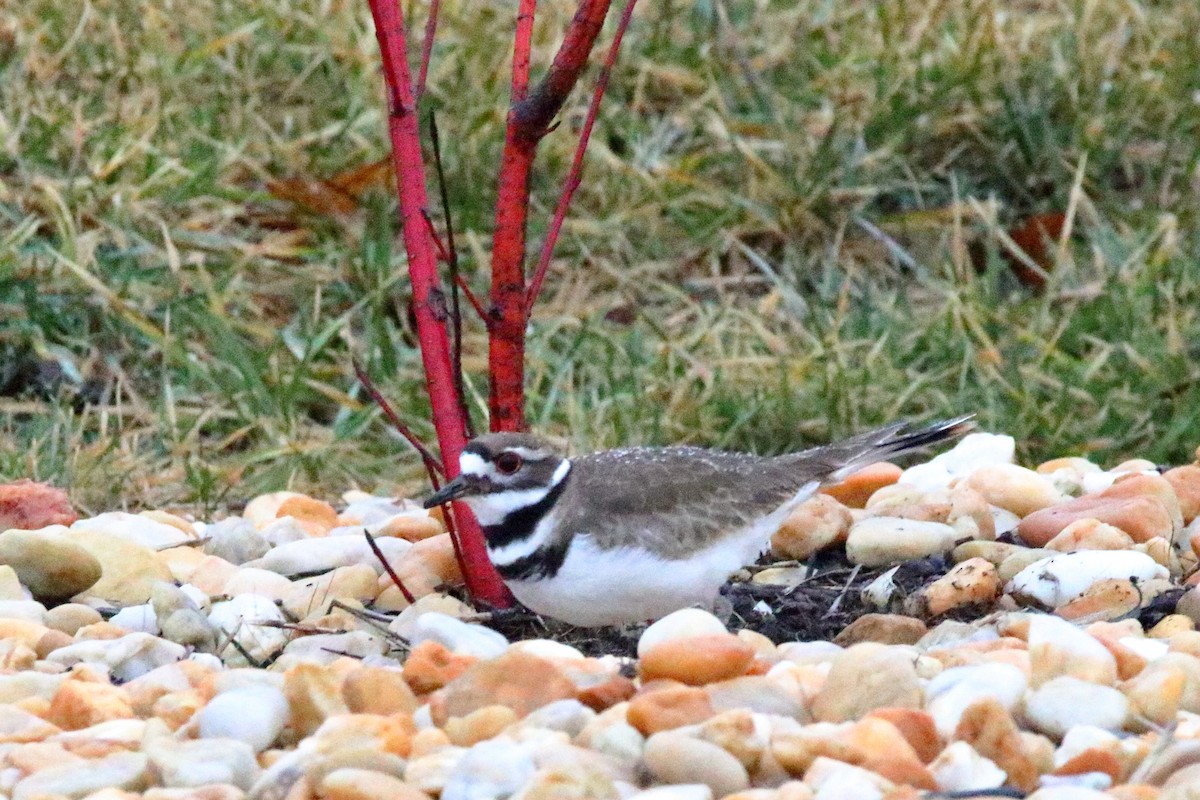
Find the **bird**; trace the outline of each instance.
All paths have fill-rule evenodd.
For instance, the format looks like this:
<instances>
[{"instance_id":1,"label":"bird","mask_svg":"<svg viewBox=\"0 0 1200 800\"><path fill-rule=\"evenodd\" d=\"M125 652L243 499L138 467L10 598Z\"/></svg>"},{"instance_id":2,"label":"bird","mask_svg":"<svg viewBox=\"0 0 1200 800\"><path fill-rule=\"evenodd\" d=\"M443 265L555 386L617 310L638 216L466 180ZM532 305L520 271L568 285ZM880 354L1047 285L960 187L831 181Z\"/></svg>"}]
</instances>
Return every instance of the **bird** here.
<instances>
[{"instance_id":1,"label":"bird","mask_svg":"<svg viewBox=\"0 0 1200 800\"><path fill-rule=\"evenodd\" d=\"M491 432L469 440L459 456L460 473L423 502L427 510L457 499L468 504L483 530L489 559L516 599L533 612L585 628L651 621L688 606L710 608L730 575L755 560L767 549L771 537L793 509L825 485L836 482L866 465L960 436L973 428L972 414L912 430L907 422L898 422L827 445L779 456L764 456L687 446L620 448L570 458L547 439L529 432Z\"/></svg>"}]
</instances>

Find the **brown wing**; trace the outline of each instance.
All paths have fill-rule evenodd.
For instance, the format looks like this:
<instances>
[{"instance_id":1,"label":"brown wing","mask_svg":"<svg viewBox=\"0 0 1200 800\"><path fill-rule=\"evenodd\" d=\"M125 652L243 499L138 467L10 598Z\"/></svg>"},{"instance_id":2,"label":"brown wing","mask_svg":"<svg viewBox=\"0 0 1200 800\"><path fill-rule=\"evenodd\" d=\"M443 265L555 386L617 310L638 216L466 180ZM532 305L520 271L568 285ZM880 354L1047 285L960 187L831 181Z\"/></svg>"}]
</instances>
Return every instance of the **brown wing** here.
<instances>
[{"instance_id":1,"label":"brown wing","mask_svg":"<svg viewBox=\"0 0 1200 800\"><path fill-rule=\"evenodd\" d=\"M615 548L639 542L672 557L679 557L712 540L743 527L750 520L775 510L815 476L794 464L783 464L777 459L683 447L609 451L573 459L572 478L557 506L565 511L559 521L565 531L590 534L601 548ZM583 486L595 487L585 499L579 495ZM663 525L663 517L669 518L673 524Z\"/></svg>"}]
</instances>

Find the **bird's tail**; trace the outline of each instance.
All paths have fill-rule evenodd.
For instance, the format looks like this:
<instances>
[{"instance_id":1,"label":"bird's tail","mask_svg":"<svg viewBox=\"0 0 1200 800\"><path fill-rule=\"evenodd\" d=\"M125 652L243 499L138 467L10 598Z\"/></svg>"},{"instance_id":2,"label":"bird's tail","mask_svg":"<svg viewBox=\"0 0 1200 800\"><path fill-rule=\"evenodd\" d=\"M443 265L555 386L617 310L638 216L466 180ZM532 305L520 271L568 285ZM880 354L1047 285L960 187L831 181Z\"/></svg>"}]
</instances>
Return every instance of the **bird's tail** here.
<instances>
[{"instance_id":1,"label":"bird's tail","mask_svg":"<svg viewBox=\"0 0 1200 800\"><path fill-rule=\"evenodd\" d=\"M828 468L827 482L835 482L869 464L890 459L906 452L959 437L971 431L975 426L972 414L940 422L909 432L909 422L899 422L857 435L844 440L797 454L807 463L824 463Z\"/></svg>"}]
</instances>

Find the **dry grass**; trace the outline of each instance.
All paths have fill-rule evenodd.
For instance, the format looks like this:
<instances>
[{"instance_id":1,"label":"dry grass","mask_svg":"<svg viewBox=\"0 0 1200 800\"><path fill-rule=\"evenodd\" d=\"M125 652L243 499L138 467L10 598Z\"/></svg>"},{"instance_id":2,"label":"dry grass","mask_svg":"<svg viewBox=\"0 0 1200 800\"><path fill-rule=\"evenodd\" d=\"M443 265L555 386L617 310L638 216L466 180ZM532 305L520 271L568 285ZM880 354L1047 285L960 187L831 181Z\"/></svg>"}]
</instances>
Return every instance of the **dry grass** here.
<instances>
[{"instance_id":1,"label":"dry grass","mask_svg":"<svg viewBox=\"0 0 1200 800\"><path fill-rule=\"evenodd\" d=\"M985 426L1017 435L1026 459L1082 451L1108 462L1134 453L1166 462L1188 461L1200 438L1200 171L1200 7L1190 3L943 0L934 3L698 0L640 7L594 139L586 173L530 336L530 416L538 428L568 437L576 447L687 441L770 451L799 446L892 417L979 412ZM344 178L386 155L380 84L366 3L343 0L148 2L144 0L31 0L0 7L0 478L31 475L70 485L86 508L172 503L200 511L288 485L331 496L348 487L418 489L420 467L355 390L349 356L357 353L412 421L424 420L419 371L404 305L403 257L395 245L394 201L378 187L339 207L304 208L271 180ZM508 4L448 3L430 78L467 270L483 291L495 170L501 139L512 11ZM1005 231L1031 214L1065 212L1071 232L1045 247L1049 281L1040 293L1014 279ZM549 216L587 98L580 91L543 149L534 193L538 227ZM540 4L537 53L544 65L571 6L562 0ZM484 337L476 324L466 342L473 403L482 410Z\"/></svg>"}]
</instances>

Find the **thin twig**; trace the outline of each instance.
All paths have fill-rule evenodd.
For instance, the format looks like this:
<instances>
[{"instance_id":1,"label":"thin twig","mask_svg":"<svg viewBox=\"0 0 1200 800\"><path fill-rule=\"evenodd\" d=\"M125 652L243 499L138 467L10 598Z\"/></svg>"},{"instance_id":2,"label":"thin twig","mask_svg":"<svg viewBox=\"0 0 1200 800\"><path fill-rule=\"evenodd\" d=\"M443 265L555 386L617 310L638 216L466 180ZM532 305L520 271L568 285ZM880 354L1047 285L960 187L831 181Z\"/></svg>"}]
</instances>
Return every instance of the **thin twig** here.
<instances>
[{"instance_id":1,"label":"thin twig","mask_svg":"<svg viewBox=\"0 0 1200 800\"><path fill-rule=\"evenodd\" d=\"M422 53L418 77L415 89L415 98L418 105L423 96L437 28L440 6L440 0L430 0L429 15L426 22L422 47Z\"/></svg>"},{"instance_id":2,"label":"thin twig","mask_svg":"<svg viewBox=\"0 0 1200 800\"><path fill-rule=\"evenodd\" d=\"M856 565L852 570L841 590L830 606L822 618L828 618L837 612L842 601L852 585L861 570L861 565Z\"/></svg>"},{"instance_id":3,"label":"thin twig","mask_svg":"<svg viewBox=\"0 0 1200 800\"><path fill-rule=\"evenodd\" d=\"M441 155L440 140L435 114L430 114L430 134L436 173L446 230L446 261L449 269L451 289L451 354L456 393L460 404L460 411L468 438L474 438L475 431L465 393L462 365L462 323L458 284L459 276L459 264L448 194L447 183Z\"/></svg>"},{"instance_id":4,"label":"thin twig","mask_svg":"<svg viewBox=\"0 0 1200 800\"><path fill-rule=\"evenodd\" d=\"M393 582L410 605L416 602L416 598L412 594L407 588L392 567L379 547L371 533L364 528L363 532L368 545Z\"/></svg>"},{"instance_id":5,"label":"thin twig","mask_svg":"<svg viewBox=\"0 0 1200 800\"><path fill-rule=\"evenodd\" d=\"M356 359L352 359L352 364L357 379L371 398L382 411L392 425L409 443L418 453L421 457L432 484L437 488L439 476L445 476L445 470L443 465L398 416L387 401L378 390L361 364Z\"/></svg>"},{"instance_id":6,"label":"thin twig","mask_svg":"<svg viewBox=\"0 0 1200 800\"><path fill-rule=\"evenodd\" d=\"M620 49L623 37L630 23L636 0L627 0L617 28L598 77L582 130L577 145L568 177L564 185L545 240L539 258L527 295L526 316L531 312L539 294L554 251L555 246L573 196L580 184L584 159L596 118Z\"/></svg>"},{"instance_id":7,"label":"thin twig","mask_svg":"<svg viewBox=\"0 0 1200 800\"><path fill-rule=\"evenodd\" d=\"M422 209L422 215L431 238L437 250L438 259L449 264L450 259L450 255L446 247L438 233L428 209Z\"/></svg>"},{"instance_id":8,"label":"thin twig","mask_svg":"<svg viewBox=\"0 0 1200 800\"><path fill-rule=\"evenodd\" d=\"M461 274L458 274L456 284L462 290L464 295L472 306L474 310L481 320L487 323L489 318L481 302L465 281Z\"/></svg>"}]
</instances>

